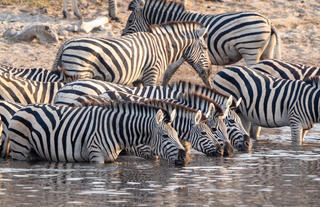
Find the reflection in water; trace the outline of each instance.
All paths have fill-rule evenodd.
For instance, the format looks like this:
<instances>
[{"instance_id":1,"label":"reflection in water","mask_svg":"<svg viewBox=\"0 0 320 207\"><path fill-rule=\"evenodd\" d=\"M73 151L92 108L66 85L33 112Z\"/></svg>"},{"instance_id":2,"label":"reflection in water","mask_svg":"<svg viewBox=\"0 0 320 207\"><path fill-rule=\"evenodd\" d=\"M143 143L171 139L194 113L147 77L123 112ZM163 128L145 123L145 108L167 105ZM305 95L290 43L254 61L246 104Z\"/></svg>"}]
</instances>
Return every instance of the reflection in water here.
<instances>
[{"instance_id":1,"label":"reflection in water","mask_svg":"<svg viewBox=\"0 0 320 207\"><path fill-rule=\"evenodd\" d=\"M263 130L261 140L255 142L251 153L237 153L231 158L217 158L207 157L197 152L192 151L191 160L188 166L178 168L170 165L166 161L158 160L146 160L131 156L120 157L117 162L103 165L99 165L87 163L50 163L44 162L32 163L7 160L0 160L0 206L26 206L30 205L45 206L61 206L65 205L78 206L158 206L162 205L169 206L199 206L203 205L222 206L259 206L263 205L280 206L317 206L320 201L320 152L319 129L312 130L306 139L306 143L302 146L291 146L291 140L287 138L291 131L287 128L272 130Z\"/></svg>"}]
</instances>

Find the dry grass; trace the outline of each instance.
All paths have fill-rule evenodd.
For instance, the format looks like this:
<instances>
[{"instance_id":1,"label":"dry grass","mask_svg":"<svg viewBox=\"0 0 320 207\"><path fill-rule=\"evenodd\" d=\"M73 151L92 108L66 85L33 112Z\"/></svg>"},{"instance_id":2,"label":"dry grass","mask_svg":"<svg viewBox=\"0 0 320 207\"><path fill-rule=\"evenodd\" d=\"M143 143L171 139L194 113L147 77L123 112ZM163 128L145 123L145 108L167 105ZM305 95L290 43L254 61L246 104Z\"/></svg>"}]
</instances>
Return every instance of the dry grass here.
<instances>
[{"instance_id":1,"label":"dry grass","mask_svg":"<svg viewBox=\"0 0 320 207\"><path fill-rule=\"evenodd\" d=\"M62 4L62 0L0 0L0 4L3 5L22 5L39 8L44 7L51 8Z\"/></svg>"}]
</instances>

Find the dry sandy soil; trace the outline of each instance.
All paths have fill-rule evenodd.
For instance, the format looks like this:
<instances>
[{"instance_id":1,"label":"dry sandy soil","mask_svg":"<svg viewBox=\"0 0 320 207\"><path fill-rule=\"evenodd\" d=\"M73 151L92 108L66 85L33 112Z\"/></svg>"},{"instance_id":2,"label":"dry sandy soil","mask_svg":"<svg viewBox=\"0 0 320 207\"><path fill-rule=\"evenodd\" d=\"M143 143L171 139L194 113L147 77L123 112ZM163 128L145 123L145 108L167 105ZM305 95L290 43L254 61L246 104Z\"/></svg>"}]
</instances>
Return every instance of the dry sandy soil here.
<instances>
[{"instance_id":1,"label":"dry sandy soil","mask_svg":"<svg viewBox=\"0 0 320 207\"><path fill-rule=\"evenodd\" d=\"M81 33L65 32L65 28L80 21L72 14L69 19L63 19L61 11L62 5L54 1L56 6L48 8L33 8L24 4L14 5L4 5L0 3L0 63L11 65L17 67L36 67L51 68L53 62L57 51L60 45L65 41L73 37L86 36L108 37L113 36L119 36L121 31L124 27L127 19L130 13L127 11L128 1L122 1L118 0L118 14L121 22L110 22L103 31L98 31L87 34ZM282 59L291 62L320 66L320 0L224 0L224 2L214 2L199 0L189 0L186 6L187 10L211 14L215 14L234 11L255 11L260 13L271 19L278 31L282 40ZM1 36L8 29L22 29L23 27L33 23L39 23L48 24L58 32L59 36L59 42L52 44L41 44L37 41L29 42L14 42ZM92 18L107 14L107 1L100 3L95 0L89 0L87 6L80 9L85 18ZM173 80L181 78L195 82L201 81L194 73L190 67L185 64L175 75ZM223 68L214 66L216 70ZM84 4L85 6L87 1L83 0ZM244 64L242 61L237 64Z\"/></svg>"}]
</instances>

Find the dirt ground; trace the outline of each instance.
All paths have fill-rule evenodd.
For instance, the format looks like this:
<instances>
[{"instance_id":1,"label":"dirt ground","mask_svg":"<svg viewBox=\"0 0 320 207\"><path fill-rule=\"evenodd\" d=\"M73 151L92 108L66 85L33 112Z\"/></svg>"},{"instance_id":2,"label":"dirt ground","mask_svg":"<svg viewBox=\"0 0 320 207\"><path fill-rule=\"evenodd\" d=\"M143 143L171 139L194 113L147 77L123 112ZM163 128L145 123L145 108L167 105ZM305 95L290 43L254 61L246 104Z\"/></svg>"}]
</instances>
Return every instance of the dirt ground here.
<instances>
[{"instance_id":1,"label":"dirt ground","mask_svg":"<svg viewBox=\"0 0 320 207\"><path fill-rule=\"evenodd\" d=\"M62 14L62 3L55 1L49 8L36 8L25 4L13 5L5 5L0 0L0 63L24 68L36 67L51 68L57 51L60 45L65 41L73 37L88 36L104 37L119 36L126 23L128 17L130 13L127 9L129 1L122 1L118 0L118 15L120 18L120 22L111 21L104 30L88 33L77 33L65 31L68 26L76 24L80 21L71 13L69 19L63 19ZM224 2L214 2L203 0L189 0L186 6L187 10L210 14L215 14L234 11L255 11L260 13L271 19L282 39L282 60L303 64L320 66L320 0L224 0ZM36 23L40 23L49 25L59 33L59 42L51 44L42 44L36 41L30 42L14 42L1 36L8 28L20 30L25 26ZM81 7L81 12L85 18L92 18L103 15L108 13L107 1L87 0L82 0L84 6ZM188 65L184 64L174 76L172 80L177 80L182 78L194 82L202 82ZM212 66L216 71L223 67ZM242 61L237 64L244 64Z\"/></svg>"}]
</instances>

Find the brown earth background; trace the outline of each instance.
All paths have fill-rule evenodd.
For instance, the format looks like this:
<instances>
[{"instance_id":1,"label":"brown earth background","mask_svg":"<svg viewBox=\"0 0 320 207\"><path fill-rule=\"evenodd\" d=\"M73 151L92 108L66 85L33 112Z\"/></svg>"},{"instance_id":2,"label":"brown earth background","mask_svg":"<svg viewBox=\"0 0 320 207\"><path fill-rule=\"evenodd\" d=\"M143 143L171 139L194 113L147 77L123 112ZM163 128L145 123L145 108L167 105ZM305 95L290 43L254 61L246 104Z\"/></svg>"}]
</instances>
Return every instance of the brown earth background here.
<instances>
[{"instance_id":1,"label":"brown earth background","mask_svg":"<svg viewBox=\"0 0 320 207\"><path fill-rule=\"evenodd\" d=\"M89 33L90 34L69 32L64 29L71 25L78 24L79 21L71 11L68 19L63 19L62 14L62 0L57 1L15 0L0 0L0 63L24 68L39 67L51 69L57 50L62 43L70 38L83 36L100 37L106 37L119 36L126 23L128 17L130 13L127 9L129 1L124 1L118 0L118 15L120 22L110 21L103 30ZM320 0L224 0L224 2L215 2L200 0L189 0L186 5L187 10L210 14L214 14L237 11L254 11L262 14L271 19L281 37L282 43L282 60L294 63L298 63L310 65L320 66ZM49 25L58 32L60 42L47 44L42 44L37 41L29 42L14 42L3 37L2 34L8 29L13 29L20 30L25 26L36 23ZM86 19L108 14L108 5L107 1L89 0L82 0L83 4L80 8L81 12ZM182 79L194 82L201 82L201 80L187 64L184 64L173 77L172 81ZM212 66L216 71L222 68L222 66ZM71 10L71 2L67 7ZM245 64L241 60L238 64Z\"/></svg>"}]
</instances>

